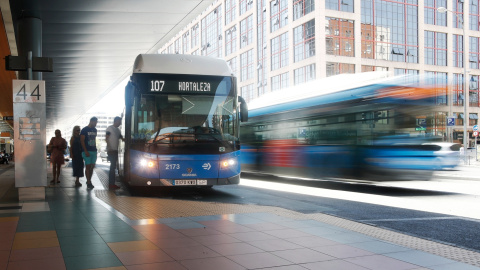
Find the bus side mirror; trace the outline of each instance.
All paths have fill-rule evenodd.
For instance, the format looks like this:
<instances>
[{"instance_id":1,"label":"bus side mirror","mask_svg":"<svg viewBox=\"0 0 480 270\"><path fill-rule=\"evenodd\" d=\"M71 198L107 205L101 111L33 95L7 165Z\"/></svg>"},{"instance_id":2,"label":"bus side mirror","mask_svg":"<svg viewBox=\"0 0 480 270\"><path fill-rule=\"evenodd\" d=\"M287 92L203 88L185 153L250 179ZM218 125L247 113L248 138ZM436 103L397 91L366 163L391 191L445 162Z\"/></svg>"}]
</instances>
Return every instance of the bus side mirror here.
<instances>
[{"instance_id":1,"label":"bus side mirror","mask_svg":"<svg viewBox=\"0 0 480 270\"><path fill-rule=\"evenodd\" d=\"M132 82L130 81L129 81L126 86L125 89L125 106L126 108L130 108L133 104L134 90L135 88Z\"/></svg>"},{"instance_id":2,"label":"bus side mirror","mask_svg":"<svg viewBox=\"0 0 480 270\"><path fill-rule=\"evenodd\" d=\"M243 122L248 122L248 109L246 101L240 96L238 96L238 100L240 103L240 121Z\"/></svg>"}]
</instances>

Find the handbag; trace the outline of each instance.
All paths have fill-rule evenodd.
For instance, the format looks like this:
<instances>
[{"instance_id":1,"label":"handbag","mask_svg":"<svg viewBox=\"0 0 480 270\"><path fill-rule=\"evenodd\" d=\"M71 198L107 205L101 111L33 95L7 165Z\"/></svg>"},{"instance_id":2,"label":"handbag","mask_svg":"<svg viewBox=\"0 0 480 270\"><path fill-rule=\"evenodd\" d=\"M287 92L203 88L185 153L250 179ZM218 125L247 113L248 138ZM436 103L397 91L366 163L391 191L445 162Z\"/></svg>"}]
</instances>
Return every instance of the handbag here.
<instances>
[{"instance_id":1,"label":"handbag","mask_svg":"<svg viewBox=\"0 0 480 270\"><path fill-rule=\"evenodd\" d=\"M47 153L50 153L50 155L53 149L53 146L50 144L48 144L47 147Z\"/></svg>"},{"instance_id":2,"label":"handbag","mask_svg":"<svg viewBox=\"0 0 480 270\"><path fill-rule=\"evenodd\" d=\"M50 142L47 146L47 153L50 153L51 154L53 150L52 140L55 138L53 136Z\"/></svg>"}]
</instances>

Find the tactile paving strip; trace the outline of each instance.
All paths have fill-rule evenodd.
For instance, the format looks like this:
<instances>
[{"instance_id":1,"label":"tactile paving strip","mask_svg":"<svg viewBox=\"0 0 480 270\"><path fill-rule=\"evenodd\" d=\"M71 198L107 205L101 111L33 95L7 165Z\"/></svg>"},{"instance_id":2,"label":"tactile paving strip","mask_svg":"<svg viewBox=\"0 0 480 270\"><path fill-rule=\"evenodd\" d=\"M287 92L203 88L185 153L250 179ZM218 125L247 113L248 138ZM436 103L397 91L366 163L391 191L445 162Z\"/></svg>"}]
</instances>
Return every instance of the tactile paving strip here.
<instances>
[{"instance_id":1,"label":"tactile paving strip","mask_svg":"<svg viewBox=\"0 0 480 270\"><path fill-rule=\"evenodd\" d=\"M299 220L315 220L367 235L382 240L409 248L423 251L457 261L480 267L480 253L424 239L353 221L333 216L320 213L310 214L305 214L277 207L253 205L248 205L192 201L155 198L125 197L117 197L115 193L104 190L96 190L95 193L97 197L130 219L134 220L139 219L151 219L215 215L247 213L263 212L267 212L286 217Z\"/></svg>"},{"instance_id":2,"label":"tactile paving strip","mask_svg":"<svg viewBox=\"0 0 480 270\"><path fill-rule=\"evenodd\" d=\"M253 205L246 205L193 201L153 198L127 197L118 197L112 192L105 190L96 190L95 192L97 197L124 215L133 220L138 219L153 219L164 218L216 215L240 213L263 212L272 212L266 208Z\"/></svg>"}]
</instances>

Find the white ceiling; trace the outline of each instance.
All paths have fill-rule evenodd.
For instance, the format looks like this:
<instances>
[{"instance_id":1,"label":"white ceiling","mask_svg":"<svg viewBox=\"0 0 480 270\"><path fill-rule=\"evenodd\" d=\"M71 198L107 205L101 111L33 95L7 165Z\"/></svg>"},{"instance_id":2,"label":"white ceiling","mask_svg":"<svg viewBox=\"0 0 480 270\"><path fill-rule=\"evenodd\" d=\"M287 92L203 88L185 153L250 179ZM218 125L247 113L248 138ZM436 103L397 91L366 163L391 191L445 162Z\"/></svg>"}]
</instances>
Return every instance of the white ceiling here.
<instances>
[{"instance_id":1,"label":"white ceiling","mask_svg":"<svg viewBox=\"0 0 480 270\"><path fill-rule=\"evenodd\" d=\"M3 12L10 7L12 18L10 22L4 15L4 22L8 35L11 24L14 28L18 18L32 16L42 19L43 57L53 58L54 73L43 73L43 78L46 82L46 92L47 132L57 129L66 129L111 90L131 74L132 66L136 56L141 53L154 53L212 4L215 0L84 0L79 1L67 0L0 0L0 7ZM14 50L12 40L13 35L9 35L10 46ZM11 51L14 56L16 50Z\"/></svg>"}]
</instances>

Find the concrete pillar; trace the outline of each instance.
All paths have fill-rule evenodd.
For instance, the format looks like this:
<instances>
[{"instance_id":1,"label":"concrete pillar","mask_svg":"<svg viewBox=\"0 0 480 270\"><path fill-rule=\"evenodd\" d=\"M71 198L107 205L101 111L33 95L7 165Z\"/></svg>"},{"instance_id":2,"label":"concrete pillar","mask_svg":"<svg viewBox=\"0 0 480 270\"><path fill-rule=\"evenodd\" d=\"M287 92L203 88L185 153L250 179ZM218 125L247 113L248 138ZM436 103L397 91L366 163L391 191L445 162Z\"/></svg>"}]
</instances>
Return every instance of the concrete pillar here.
<instances>
[{"instance_id":1,"label":"concrete pillar","mask_svg":"<svg viewBox=\"0 0 480 270\"><path fill-rule=\"evenodd\" d=\"M24 18L18 21L17 28L17 40L18 56L28 56L28 54L31 50L33 57L42 57L42 20L37 18L29 17L28 18ZM33 72L33 78L28 78L28 71L18 71L18 79L23 80L42 80L42 72Z\"/></svg>"},{"instance_id":2,"label":"concrete pillar","mask_svg":"<svg viewBox=\"0 0 480 270\"><path fill-rule=\"evenodd\" d=\"M45 200L45 186L47 185L45 143L46 143L45 94L44 85L41 72L32 72L31 68L27 71L18 71L18 81L14 81L13 86L14 90L14 107L15 143L16 147L15 152L16 159L15 170L15 184L18 189L20 201ZM24 57L28 57L30 64L32 57L42 57L42 20L34 17L27 17L19 20L17 24L16 35L17 42L18 56ZM43 85L42 102L31 103L23 101L15 101L15 94L17 90L15 86L23 87L24 91L34 91L38 94L41 90L34 90L30 84ZM26 122L28 126L35 125L32 135L24 134L20 131L19 126L25 124ZM21 80L30 80L31 83L26 82Z\"/></svg>"}]
</instances>

